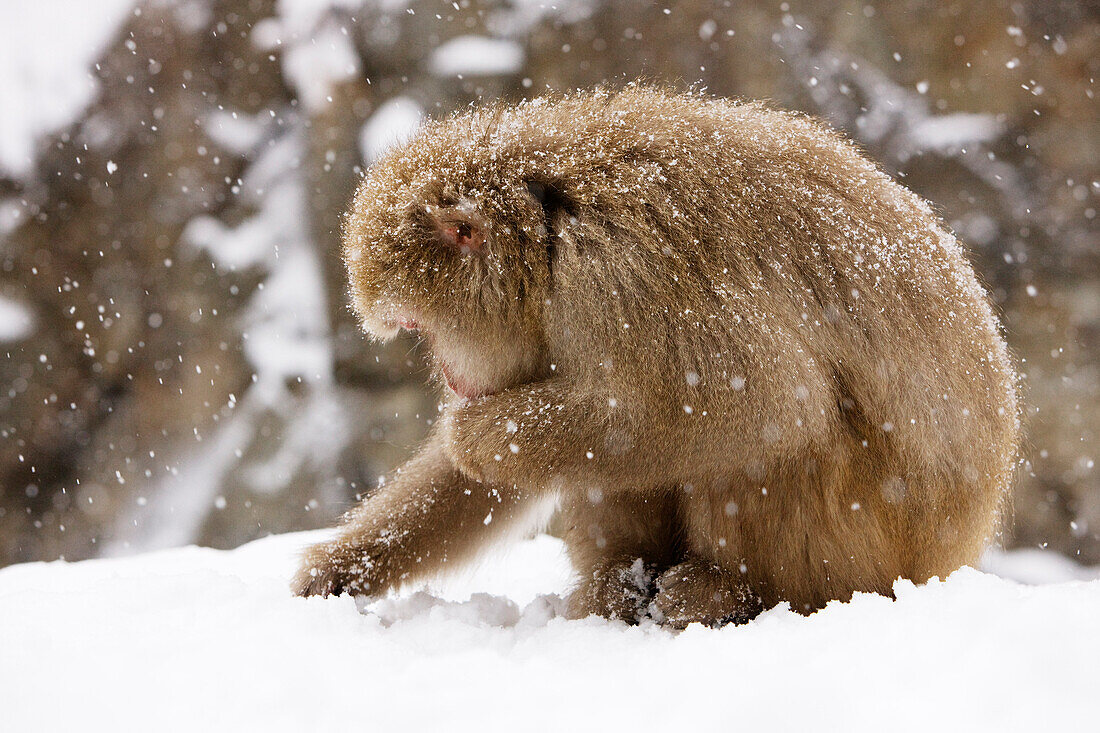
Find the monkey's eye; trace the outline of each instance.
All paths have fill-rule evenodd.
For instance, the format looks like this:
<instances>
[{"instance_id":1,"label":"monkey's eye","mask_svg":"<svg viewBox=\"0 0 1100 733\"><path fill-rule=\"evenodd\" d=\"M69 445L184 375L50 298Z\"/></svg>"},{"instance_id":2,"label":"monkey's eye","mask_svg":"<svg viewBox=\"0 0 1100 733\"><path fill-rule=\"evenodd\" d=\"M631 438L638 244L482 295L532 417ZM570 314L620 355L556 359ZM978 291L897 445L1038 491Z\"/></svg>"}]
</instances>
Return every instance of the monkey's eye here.
<instances>
[{"instance_id":1,"label":"monkey's eye","mask_svg":"<svg viewBox=\"0 0 1100 733\"><path fill-rule=\"evenodd\" d=\"M450 222L441 227L441 234L446 244L457 249L461 254L465 255L480 252L484 243L484 236L479 228L467 222Z\"/></svg>"}]
</instances>

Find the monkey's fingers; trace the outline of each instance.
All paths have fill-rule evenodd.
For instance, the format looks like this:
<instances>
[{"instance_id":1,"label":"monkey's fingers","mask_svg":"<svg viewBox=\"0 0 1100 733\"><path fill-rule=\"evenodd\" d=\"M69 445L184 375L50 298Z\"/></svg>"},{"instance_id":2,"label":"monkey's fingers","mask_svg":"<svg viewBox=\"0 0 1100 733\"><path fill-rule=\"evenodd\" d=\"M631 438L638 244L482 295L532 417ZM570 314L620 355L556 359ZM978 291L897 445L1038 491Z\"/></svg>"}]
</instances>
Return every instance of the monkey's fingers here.
<instances>
[{"instance_id":1,"label":"monkey's fingers","mask_svg":"<svg viewBox=\"0 0 1100 733\"><path fill-rule=\"evenodd\" d=\"M296 595L302 597L316 596L327 597L331 595L339 595L343 592L343 588L334 577L321 573L314 567L302 567L295 575L291 583L292 592Z\"/></svg>"},{"instance_id":2,"label":"monkey's fingers","mask_svg":"<svg viewBox=\"0 0 1100 733\"><path fill-rule=\"evenodd\" d=\"M544 488L554 477L563 478L561 473L582 473L589 478L600 467L594 465L591 446L602 445L607 431L606 423L588 398L578 399L571 386L560 380L548 380L519 386L463 404L447 411L440 425L442 443L451 461L464 475L475 480L532 488Z\"/></svg>"},{"instance_id":3,"label":"monkey's fingers","mask_svg":"<svg viewBox=\"0 0 1100 733\"><path fill-rule=\"evenodd\" d=\"M488 442L483 433L485 429L478 421L479 414L465 407L456 407L445 412L440 421L441 443L454 466L465 476L479 483L490 478L489 474L495 473L496 466L486 466L482 456L482 444Z\"/></svg>"},{"instance_id":4,"label":"monkey's fingers","mask_svg":"<svg viewBox=\"0 0 1100 733\"><path fill-rule=\"evenodd\" d=\"M356 552L337 542L314 545L304 553L300 566L291 583L291 589L296 595L304 597L318 595L324 597L344 594L359 595L368 593L371 587L370 571L373 564L368 553Z\"/></svg>"}]
</instances>

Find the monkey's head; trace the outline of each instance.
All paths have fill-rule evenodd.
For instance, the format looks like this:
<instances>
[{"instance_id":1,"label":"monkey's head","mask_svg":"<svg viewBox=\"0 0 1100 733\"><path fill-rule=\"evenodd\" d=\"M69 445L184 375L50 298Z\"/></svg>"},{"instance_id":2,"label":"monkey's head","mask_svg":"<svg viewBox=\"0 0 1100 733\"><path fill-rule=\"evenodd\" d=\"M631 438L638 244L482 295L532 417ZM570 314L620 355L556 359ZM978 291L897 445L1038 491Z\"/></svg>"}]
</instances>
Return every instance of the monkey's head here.
<instances>
[{"instance_id":1,"label":"monkey's head","mask_svg":"<svg viewBox=\"0 0 1100 733\"><path fill-rule=\"evenodd\" d=\"M711 162L719 153L695 154L688 143L717 147L727 143L713 136L691 98L640 85L532 100L513 107L485 107L431 123L370 168L346 219L344 249L353 303L368 333L385 341L403 330L418 331L429 340L438 375L461 397L485 395L555 375L581 383L609 380L620 395L648 380L658 384L697 369L694 348L681 348L684 335L715 327L703 314L713 306L715 282L724 277L721 250L706 244L705 232L721 226L731 207L704 202L720 198ZM710 206L711 217L697 214L702 205Z\"/></svg>"},{"instance_id":2,"label":"monkey's head","mask_svg":"<svg viewBox=\"0 0 1100 733\"><path fill-rule=\"evenodd\" d=\"M490 130L502 112L485 110L427 124L408 142L372 166L345 221L344 254L349 273L351 299L369 335L387 341L402 330L415 331L429 341L438 376L460 396L475 397L545 377L550 369L542 317L550 294L552 250L545 204L548 186L532 177L519 156L500 156L501 145Z\"/></svg>"}]
</instances>

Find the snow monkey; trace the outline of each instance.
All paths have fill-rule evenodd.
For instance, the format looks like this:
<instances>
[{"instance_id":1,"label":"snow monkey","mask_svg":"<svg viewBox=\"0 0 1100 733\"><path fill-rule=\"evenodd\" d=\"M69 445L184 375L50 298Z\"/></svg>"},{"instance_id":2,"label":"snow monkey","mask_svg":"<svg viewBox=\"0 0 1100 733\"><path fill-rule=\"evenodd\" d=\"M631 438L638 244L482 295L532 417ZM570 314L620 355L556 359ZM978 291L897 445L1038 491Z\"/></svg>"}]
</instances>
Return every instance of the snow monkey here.
<instances>
[{"instance_id":1,"label":"snow monkey","mask_svg":"<svg viewBox=\"0 0 1100 733\"><path fill-rule=\"evenodd\" d=\"M381 594L457 564L526 518L543 497L560 499L566 545L579 580L568 601L570 615L688 624L742 622L782 600L806 613L861 590L889 594L897 577L922 582L974 562L996 529L1014 471L1019 429L1015 373L996 318L962 248L927 203L882 172L850 143L809 116L640 84L477 108L429 124L369 170L346 219L344 248L352 300L367 332L381 341L410 330L427 341L445 405L420 451L348 515L336 538L308 549L293 587L300 595Z\"/></svg>"}]
</instances>

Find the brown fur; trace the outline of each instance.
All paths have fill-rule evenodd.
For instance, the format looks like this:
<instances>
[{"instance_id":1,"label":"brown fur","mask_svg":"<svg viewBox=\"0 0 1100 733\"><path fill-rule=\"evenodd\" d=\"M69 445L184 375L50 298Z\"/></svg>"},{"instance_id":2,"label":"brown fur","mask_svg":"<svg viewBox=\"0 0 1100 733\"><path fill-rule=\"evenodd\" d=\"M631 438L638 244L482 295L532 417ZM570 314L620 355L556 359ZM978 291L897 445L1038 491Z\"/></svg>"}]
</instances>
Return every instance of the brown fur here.
<instances>
[{"instance_id":1,"label":"brown fur","mask_svg":"<svg viewBox=\"0 0 1100 733\"><path fill-rule=\"evenodd\" d=\"M570 610L632 620L648 614L676 625L744 620L781 600L807 611L862 590L888 594L898 576L920 582L973 562L993 533L1012 478L1019 432L1013 368L990 307L963 252L926 203L879 171L850 144L813 119L753 105L632 85L473 111L433 123L371 170L347 219L345 250L354 304L372 335L389 339L402 323L427 335L439 371L454 389L439 423L421 452L351 514L337 539L308 551L294 588L303 595L341 592L382 593L470 556L536 497L557 494L562 499L569 552L580 577Z\"/></svg>"}]
</instances>

